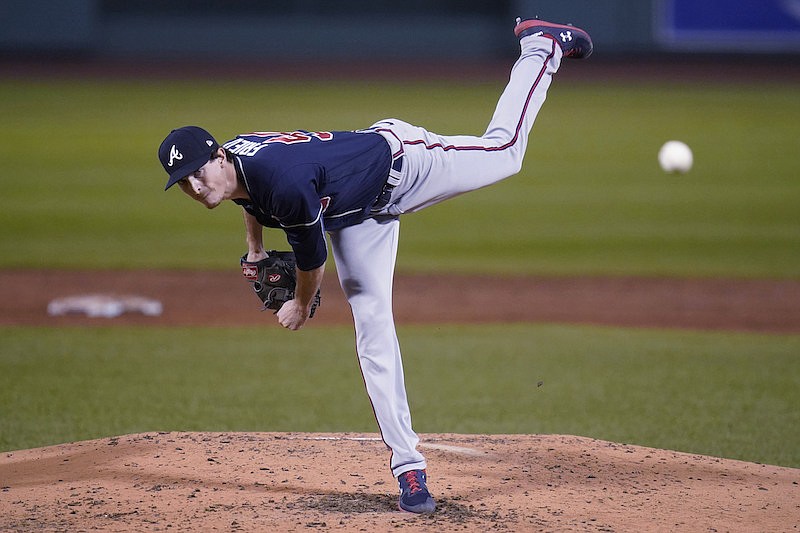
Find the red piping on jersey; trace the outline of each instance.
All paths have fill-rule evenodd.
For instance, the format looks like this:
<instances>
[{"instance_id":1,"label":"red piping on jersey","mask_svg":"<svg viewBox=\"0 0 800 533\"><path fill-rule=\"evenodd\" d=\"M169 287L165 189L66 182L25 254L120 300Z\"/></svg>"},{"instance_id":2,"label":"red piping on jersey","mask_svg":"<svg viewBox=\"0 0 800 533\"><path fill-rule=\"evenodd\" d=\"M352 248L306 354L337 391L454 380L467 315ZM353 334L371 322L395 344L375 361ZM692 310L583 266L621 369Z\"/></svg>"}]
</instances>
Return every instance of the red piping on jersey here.
<instances>
[{"instance_id":1,"label":"red piping on jersey","mask_svg":"<svg viewBox=\"0 0 800 533\"><path fill-rule=\"evenodd\" d=\"M546 71L547 63L554 57L557 43L553 40L551 53L546 58L542 68L539 73L528 94L513 137L509 142L503 145L494 147L445 145L438 143L430 145L425 145L425 149L431 149L440 148L445 151L453 150L460 151L502 151L514 145L517 141L522 125L523 120L534 91L540 82ZM418 145L426 142L421 139L416 140L404 140L402 144L409 145Z\"/></svg>"}]
</instances>

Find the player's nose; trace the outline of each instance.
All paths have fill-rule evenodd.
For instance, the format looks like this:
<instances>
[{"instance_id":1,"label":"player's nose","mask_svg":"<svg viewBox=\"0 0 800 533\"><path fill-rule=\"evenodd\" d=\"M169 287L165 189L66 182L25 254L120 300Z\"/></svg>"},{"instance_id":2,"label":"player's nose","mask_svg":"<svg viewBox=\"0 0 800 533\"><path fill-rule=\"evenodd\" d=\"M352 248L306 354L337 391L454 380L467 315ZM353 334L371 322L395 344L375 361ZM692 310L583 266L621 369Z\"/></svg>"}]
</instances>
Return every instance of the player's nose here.
<instances>
[{"instance_id":1,"label":"player's nose","mask_svg":"<svg viewBox=\"0 0 800 533\"><path fill-rule=\"evenodd\" d=\"M191 190L193 192L196 194L200 194L201 190L201 183L197 178L193 176L189 176L187 179Z\"/></svg>"}]
</instances>

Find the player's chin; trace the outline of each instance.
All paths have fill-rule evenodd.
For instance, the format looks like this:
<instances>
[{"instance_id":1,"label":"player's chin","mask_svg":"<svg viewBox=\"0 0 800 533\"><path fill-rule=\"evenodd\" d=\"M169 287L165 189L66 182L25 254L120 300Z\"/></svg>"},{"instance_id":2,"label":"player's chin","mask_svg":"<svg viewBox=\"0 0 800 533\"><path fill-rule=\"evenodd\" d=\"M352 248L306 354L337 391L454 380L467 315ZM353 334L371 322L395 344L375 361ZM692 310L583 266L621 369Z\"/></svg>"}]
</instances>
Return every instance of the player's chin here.
<instances>
[{"instance_id":1,"label":"player's chin","mask_svg":"<svg viewBox=\"0 0 800 533\"><path fill-rule=\"evenodd\" d=\"M221 203L221 199L214 198L208 197L203 198L199 198L198 201L204 205L208 209L213 209Z\"/></svg>"}]
</instances>

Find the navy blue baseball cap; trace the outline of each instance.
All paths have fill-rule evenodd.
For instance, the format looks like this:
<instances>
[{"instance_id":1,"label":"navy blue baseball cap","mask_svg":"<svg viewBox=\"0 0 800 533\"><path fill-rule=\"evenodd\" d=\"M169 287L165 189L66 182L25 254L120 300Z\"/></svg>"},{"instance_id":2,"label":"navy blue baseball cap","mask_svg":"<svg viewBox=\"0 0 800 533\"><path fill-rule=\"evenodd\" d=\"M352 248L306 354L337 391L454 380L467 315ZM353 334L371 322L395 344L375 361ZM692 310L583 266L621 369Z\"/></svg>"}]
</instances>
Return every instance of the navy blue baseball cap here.
<instances>
[{"instance_id":1,"label":"navy blue baseball cap","mask_svg":"<svg viewBox=\"0 0 800 533\"><path fill-rule=\"evenodd\" d=\"M162 165L169 175L165 190L169 189L173 185L194 172L207 163L218 149L219 145L212 135L202 128L195 126L185 126L171 131L162 143L159 149L159 158Z\"/></svg>"}]
</instances>

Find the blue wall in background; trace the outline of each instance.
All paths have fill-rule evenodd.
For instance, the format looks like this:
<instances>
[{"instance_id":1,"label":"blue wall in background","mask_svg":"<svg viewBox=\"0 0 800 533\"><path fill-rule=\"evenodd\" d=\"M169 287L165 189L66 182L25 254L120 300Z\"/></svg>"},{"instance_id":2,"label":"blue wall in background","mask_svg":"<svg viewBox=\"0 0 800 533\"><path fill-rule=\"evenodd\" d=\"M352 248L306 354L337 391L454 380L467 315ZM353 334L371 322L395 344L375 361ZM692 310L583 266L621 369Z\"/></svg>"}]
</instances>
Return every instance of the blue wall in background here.
<instances>
[{"instance_id":1,"label":"blue wall in background","mask_svg":"<svg viewBox=\"0 0 800 533\"><path fill-rule=\"evenodd\" d=\"M761 51L800 50L800 0L664 0L658 3L656 13L658 42L669 48L687 50L703 48L713 51Z\"/></svg>"}]
</instances>

